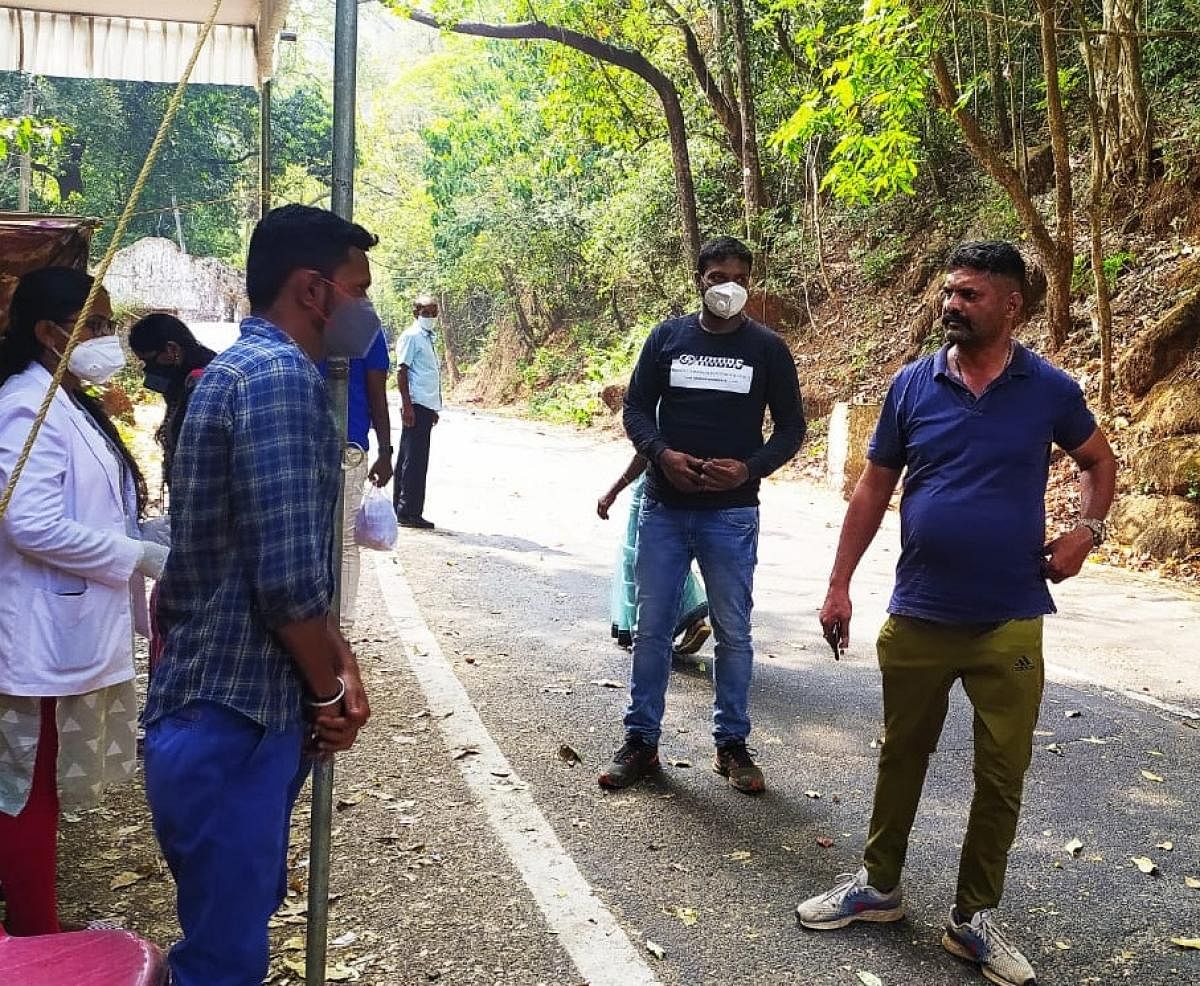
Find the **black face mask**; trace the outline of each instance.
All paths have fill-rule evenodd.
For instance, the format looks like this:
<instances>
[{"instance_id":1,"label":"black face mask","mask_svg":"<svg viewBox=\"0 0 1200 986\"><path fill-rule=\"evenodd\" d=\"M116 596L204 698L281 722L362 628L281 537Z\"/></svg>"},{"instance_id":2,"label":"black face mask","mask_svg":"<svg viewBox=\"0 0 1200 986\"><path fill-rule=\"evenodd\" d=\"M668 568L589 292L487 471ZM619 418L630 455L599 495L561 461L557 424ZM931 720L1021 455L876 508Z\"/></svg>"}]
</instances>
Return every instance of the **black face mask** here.
<instances>
[{"instance_id":1,"label":"black face mask","mask_svg":"<svg viewBox=\"0 0 1200 986\"><path fill-rule=\"evenodd\" d=\"M184 375L178 367L168 367L152 364L145 369L143 385L146 389L163 395L167 395L178 387Z\"/></svg>"}]
</instances>

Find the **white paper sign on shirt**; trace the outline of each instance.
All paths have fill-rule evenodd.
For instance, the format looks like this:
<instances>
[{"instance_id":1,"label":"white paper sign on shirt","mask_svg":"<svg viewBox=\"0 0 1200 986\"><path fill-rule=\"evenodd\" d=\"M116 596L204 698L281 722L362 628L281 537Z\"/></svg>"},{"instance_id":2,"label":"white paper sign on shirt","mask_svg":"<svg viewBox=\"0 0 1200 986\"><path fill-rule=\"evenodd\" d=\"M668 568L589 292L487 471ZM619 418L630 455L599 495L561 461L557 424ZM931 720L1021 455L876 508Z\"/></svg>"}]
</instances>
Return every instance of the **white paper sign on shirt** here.
<instances>
[{"instance_id":1,"label":"white paper sign on shirt","mask_svg":"<svg viewBox=\"0 0 1200 986\"><path fill-rule=\"evenodd\" d=\"M724 391L729 393L746 394L750 392L754 374L753 366L746 364L739 358L696 355L684 353L672 360L670 371L670 386L679 388Z\"/></svg>"}]
</instances>

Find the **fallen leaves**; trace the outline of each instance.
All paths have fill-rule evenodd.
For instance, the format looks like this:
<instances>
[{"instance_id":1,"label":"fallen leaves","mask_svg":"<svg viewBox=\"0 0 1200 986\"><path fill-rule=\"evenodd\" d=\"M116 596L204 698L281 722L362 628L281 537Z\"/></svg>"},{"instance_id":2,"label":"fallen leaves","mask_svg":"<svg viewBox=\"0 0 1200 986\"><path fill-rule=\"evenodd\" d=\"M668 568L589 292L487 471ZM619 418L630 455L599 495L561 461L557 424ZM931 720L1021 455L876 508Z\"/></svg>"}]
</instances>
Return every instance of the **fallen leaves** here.
<instances>
[{"instance_id":1,"label":"fallen leaves","mask_svg":"<svg viewBox=\"0 0 1200 986\"><path fill-rule=\"evenodd\" d=\"M1157 843L1155 848L1169 852L1174 850L1174 844L1172 841L1169 840Z\"/></svg>"},{"instance_id":2,"label":"fallen leaves","mask_svg":"<svg viewBox=\"0 0 1200 986\"><path fill-rule=\"evenodd\" d=\"M805 797L815 800L819 799L823 796L820 791L810 789L803 792Z\"/></svg>"},{"instance_id":3,"label":"fallen leaves","mask_svg":"<svg viewBox=\"0 0 1200 986\"><path fill-rule=\"evenodd\" d=\"M747 850L738 850L727 854L727 858L736 862L748 862L752 857L752 853Z\"/></svg>"},{"instance_id":4,"label":"fallen leaves","mask_svg":"<svg viewBox=\"0 0 1200 986\"><path fill-rule=\"evenodd\" d=\"M823 848L828 849L833 847L835 841L831 838L826 836L817 836L815 840L817 845Z\"/></svg>"},{"instance_id":5,"label":"fallen leaves","mask_svg":"<svg viewBox=\"0 0 1200 986\"><path fill-rule=\"evenodd\" d=\"M1187 888L1196 890L1200 890L1200 878L1191 876L1187 876L1184 881Z\"/></svg>"},{"instance_id":6,"label":"fallen leaves","mask_svg":"<svg viewBox=\"0 0 1200 986\"><path fill-rule=\"evenodd\" d=\"M1068 719L1079 718L1083 714L1078 710L1066 710L1064 713L1064 717Z\"/></svg>"},{"instance_id":7,"label":"fallen leaves","mask_svg":"<svg viewBox=\"0 0 1200 986\"><path fill-rule=\"evenodd\" d=\"M109 885L109 889L114 891L131 886L147 878L148 873L132 871L122 871L115 876Z\"/></svg>"},{"instance_id":8,"label":"fallen leaves","mask_svg":"<svg viewBox=\"0 0 1200 986\"><path fill-rule=\"evenodd\" d=\"M1171 939L1171 943L1182 949L1191 950L1200 950L1200 938L1189 938L1175 937Z\"/></svg>"},{"instance_id":9,"label":"fallen leaves","mask_svg":"<svg viewBox=\"0 0 1200 986\"><path fill-rule=\"evenodd\" d=\"M1140 773L1143 778L1154 783L1163 783L1165 778L1151 771L1145 769L1141 769Z\"/></svg>"},{"instance_id":10,"label":"fallen leaves","mask_svg":"<svg viewBox=\"0 0 1200 986\"><path fill-rule=\"evenodd\" d=\"M648 952L657 959L661 960L666 958L666 951L662 946L650 939L646 939L644 944Z\"/></svg>"},{"instance_id":11,"label":"fallen leaves","mask_svg":"<svg viewBox=\"0 0 1200 986\"><path fill-rule=\"evenodd\" d=\"M699 921L700 916L697 908L689 907L674 906L666 909L667 913L679 919L685 926L690 927L696 925Z\"/></svg>"},{"instance_id":12,"label":"fallen leaves","mask_svg":"<svg viewBox=\"0 0 1200 986\"><path fill-rule=\"evenodd\" d=\"M1062 747L1057 743L1051 743L1046 745L1045 749L1061 757L1065 755Z\"/></svg>"},{"instance_id":13,"label":"fallen leaves","mask_svg":"<svg viewBox=\"0 0 1200 986\"><path fill-rule=\"evenodd\" d=\"M690 768L694 765L689 760L678 758L669 758L667 761L668 765L674 767L683 769Z\"/></svg>"},{"instance_id":14,"label":"fallen leaves","mask_svg":"<svg viewBox=\"0 0 1200 986\"><path fill-rule=\"evenodd\" d=\"M1158 874L1158 868L1156 863L1148 857L1140 856L1142 857L1130 857L1132 861L1141 873L1154 876Z\"/></svg>"},{"instance_id":15,"label":"fallen leaves","mask_svg":"<svg viewBox=\"0 0 1200 986\"><path fill-rule=\"evenodd\" d=\"M1074 838L1064 846L1064 850L1072 857L1078 857L1084 847L1084 843L1079 838Z\"/></svg>"},{"instance_id":16,"label":"fallen leaves","mask_svg":"<svg viewBox=\"0 0 1200 986\"><path fill-rule=\"evenodd\" d=\"M603 688L618 689L622 689L626 687L624 683L614 679L606 678L592 680L592 684Z\"/></svg>"},{"instance_id":17,"label":"fallen leaves","mask_svg":"<svg viewBox=\"0 0 1200 986\"><path fill-rule=\"evenodd\" d=\"M477 747L471 746L467 746L456 750L451 757L452 761L459 761L471 756L479 755L480 751Z\"/></svg>"},{"instance_id":18,"label":"fallen leaves","mask_svg":"<svg viewBox=\"0 0 1200 986\"><path fill-rule=\"evenodd\" d=\"M867 971L861 970L857 972L857 978L863 986L883 986L883 981L876 975Z\"/></svg>"},{"instance_id":19,"label":"fallen leaves","mask_svg":"<svg viewBox=\"0 0 1200 986\"><path fill-rule=\"evenodd\" d=\"M571 746L564 743L559 746L557 753L558 758L570 767L574 767L583 762L582 758L578 752Z\"/></svg>"}]
</instances>

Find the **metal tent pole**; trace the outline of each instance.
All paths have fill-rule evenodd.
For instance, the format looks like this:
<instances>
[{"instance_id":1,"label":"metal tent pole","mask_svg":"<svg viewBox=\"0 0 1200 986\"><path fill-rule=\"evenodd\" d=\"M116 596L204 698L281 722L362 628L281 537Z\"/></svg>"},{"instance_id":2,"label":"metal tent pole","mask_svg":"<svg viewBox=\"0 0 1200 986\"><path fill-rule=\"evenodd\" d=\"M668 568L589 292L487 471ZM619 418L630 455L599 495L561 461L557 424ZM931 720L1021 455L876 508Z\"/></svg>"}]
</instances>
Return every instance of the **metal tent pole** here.
<instances>
[{"instance_id":1,"label":"metal tent pole","mask_svg":"<svg viewBox=\"0 0 1200 986\"><path fill-rule=\"evenodd\" d=\"M260 170L259 178L260 186L260 219L270 211L271 205L272 130L272 79L262 80L260 92Z\"/></svg>"},{"instance_id":2,"label":"metal tent pole","mask_svg":"<svg viewBox=\"0 0 1200 986\"><path fill-rule=\"evenodd\" d=\"M355 113L358 10L356 0L337 0L335 14L332 185L332 210L344 218L352 219L355 155ZM312 774L312 802L309 867L308 928L306 955L306 986L324 986L328 932L328 909L333 781L333 760L317 761ZM346 442L348 392L348 360L337 358L329 360L329 388L343 448ZM339 488L337 508L334 516L333 546L335 586L332 611L339 625L341 614L341 579L343 543L344 482Z\"/></svg>"}]
</instances>

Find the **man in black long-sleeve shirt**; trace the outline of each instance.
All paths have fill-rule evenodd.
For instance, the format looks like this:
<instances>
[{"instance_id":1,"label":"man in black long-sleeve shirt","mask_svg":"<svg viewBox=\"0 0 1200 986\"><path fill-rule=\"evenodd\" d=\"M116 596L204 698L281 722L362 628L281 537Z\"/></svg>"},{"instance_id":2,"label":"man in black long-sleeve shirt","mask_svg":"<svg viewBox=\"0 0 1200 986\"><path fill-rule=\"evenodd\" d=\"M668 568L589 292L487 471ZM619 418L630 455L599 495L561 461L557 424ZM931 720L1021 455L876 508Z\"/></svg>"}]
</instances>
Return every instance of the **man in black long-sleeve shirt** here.
<instances>
[{"instance_id":1,"label":"man in black long-sleeve shirt","mask_svg":"<svg viewBox=\"0 0 1200 986\"><path fill-rule=\"evenodd\" d=\"M715 639L714 769L740 791L763 791L763 775L745 747L750 728L748 697L753 658L750 627L753 575L757 559L759 481L797 454L806 430L795 364L786 345L773 331L743 315L753 256L743 243L725 236L706 243L699 256L698 285L704 300L699 313L662 322L648 337L631 379L624 406L624 424L631 441L650 463L638 533L637 608L630 704L624 719L626 741L598 781L604 788L626 788L658 766L658 746L670 668L673 625L685 576L694 557L698 561L706 584ZM763 442L764 412L769 407L774 425L770 440Z\"/></svg>"}]
</instances>

